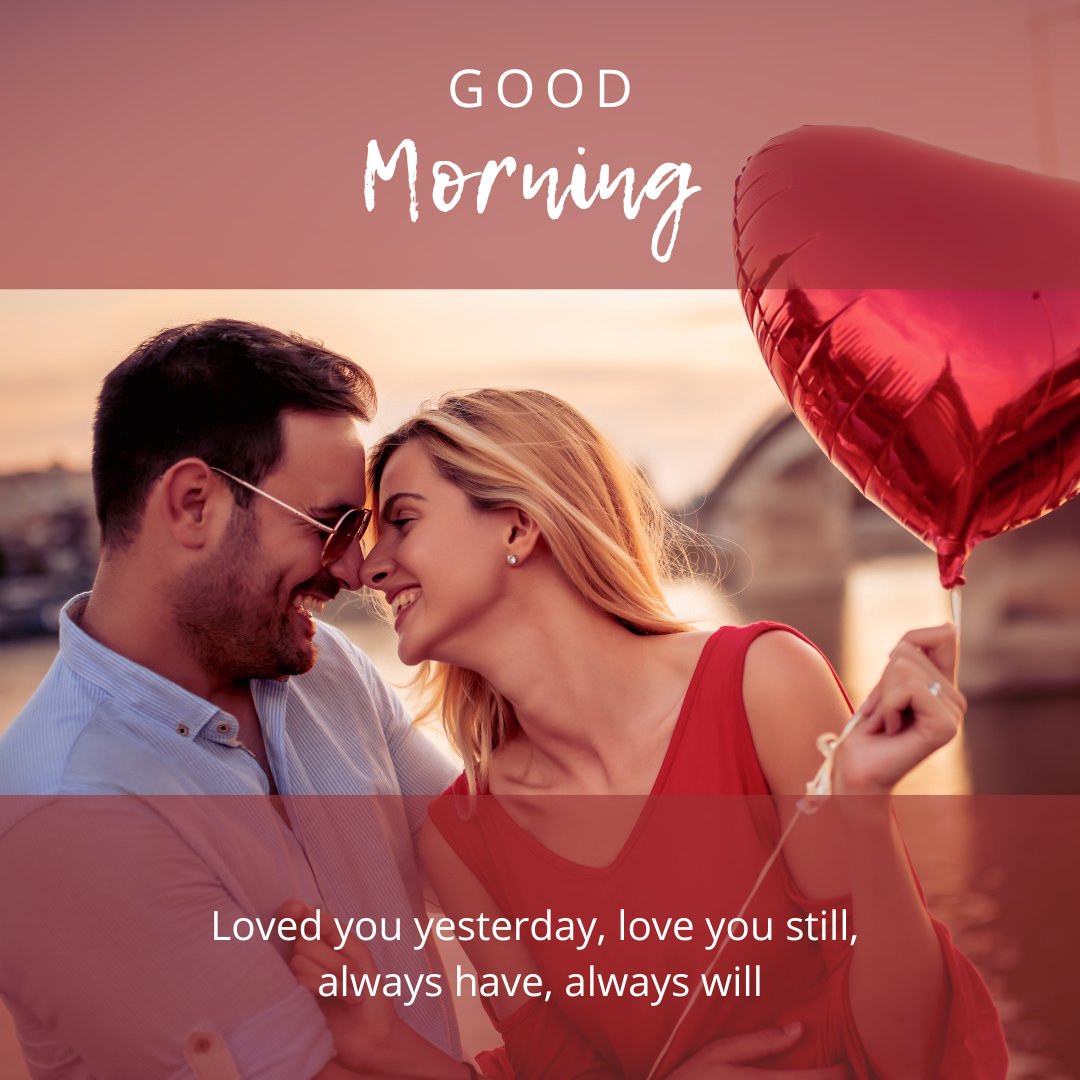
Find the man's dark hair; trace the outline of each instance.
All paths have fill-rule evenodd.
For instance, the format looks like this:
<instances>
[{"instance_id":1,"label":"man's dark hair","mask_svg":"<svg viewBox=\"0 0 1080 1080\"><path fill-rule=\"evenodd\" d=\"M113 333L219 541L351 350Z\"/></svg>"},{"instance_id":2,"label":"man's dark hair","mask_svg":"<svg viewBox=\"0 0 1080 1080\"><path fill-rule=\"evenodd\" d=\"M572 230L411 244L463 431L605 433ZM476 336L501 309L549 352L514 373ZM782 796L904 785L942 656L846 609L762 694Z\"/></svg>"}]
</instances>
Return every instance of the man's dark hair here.
<instances>
[{"instance_id":1,"label":"man's dark hair","mask_svg":"<svg viewBox=\"0 0 1080 1080\"><path fill-rule=\"evenodd\" d=\"M242 321L220 319L163 330L142 344L104 379L95 417L92 468L96 508L104 546L122 546L134 539L150 487L171 465L186 457L197 457L255 484L275 466L282 454L281 415L286 411L348 414L367 421L374 415L377 400L370 376L354 362L300 337ZM234 494L242 507L249 503L251 494L238 487Z\"/></svg>"}]
</instances>

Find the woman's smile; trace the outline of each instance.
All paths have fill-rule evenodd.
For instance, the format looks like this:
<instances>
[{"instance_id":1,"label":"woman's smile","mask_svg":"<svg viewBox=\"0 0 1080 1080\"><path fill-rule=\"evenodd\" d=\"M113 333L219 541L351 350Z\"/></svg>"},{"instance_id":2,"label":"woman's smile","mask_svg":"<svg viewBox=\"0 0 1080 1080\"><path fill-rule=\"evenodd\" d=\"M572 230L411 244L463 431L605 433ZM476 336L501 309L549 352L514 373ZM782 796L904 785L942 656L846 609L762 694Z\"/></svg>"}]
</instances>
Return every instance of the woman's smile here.
<instances>
[{"instance_id":1,"label":"woman's smile","mask_svg":"<svg viewBox=\"0 0 1080 1080\"><path fill-rule=\"evenodd\" d=\"M391 601L391 607L395 620L395 630L399 625L403 614L421 596L421 590L417 587L409 587L398 592Z\"/></svg>"}]
</instances>

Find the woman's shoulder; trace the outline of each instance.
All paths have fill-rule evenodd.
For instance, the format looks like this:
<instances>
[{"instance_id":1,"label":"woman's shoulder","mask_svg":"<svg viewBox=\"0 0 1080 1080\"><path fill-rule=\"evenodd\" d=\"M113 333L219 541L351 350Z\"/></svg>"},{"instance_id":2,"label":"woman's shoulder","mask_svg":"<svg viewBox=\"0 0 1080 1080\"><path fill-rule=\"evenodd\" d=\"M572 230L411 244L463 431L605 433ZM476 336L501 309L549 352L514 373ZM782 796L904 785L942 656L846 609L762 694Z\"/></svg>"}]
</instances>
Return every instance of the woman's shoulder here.
<instances>
[{"instance_id":1,"label":"woman's shoulder","mask_svg":"<svg viewBox=\"0 0 1080 1080\"><path fill-rule=\"evenodd\" d=\"M825 657L799 632L775 621L723 626L697 645L701 652L686 694L684 723L676 734L693 752L680 754L681 769L697 770L699 761L719 762L715 783L733 790L740 784L756 791L761 782L774 794L802 791L806 780L818 768L817 736L825 731L838 730L846 720L847 704L837 679Z\"/></svg>"},{"instance_id":2,"label":"woman's shoulder","mask_svg":"<svg viewBox=\"0 0 1080 1080\"><path fill-rule=\"evenodd\" d=\"M755 624L760 628L747 643L743 673L742 692L747 721L761 767L774 794L801 794L805 782L821 762L815 743L819 734L840 729L850 714L850 705L838 677L826 657L809 640L791 628L776 624Z\"/></svg>"},{"instance_id":3,"label":"woman's shoulder","mask_svg":"<svg viewBox=\"0 0 1080 1080\"><path fill-rule=\"evenodd\" d=\"M698 668L725 668L753 684L761 683L764 688L790 687L792 682L822 680L838 683L838 678L824 654L797 629L782 623L771 621L757 621L752 623L724 625L711 632L683 634L685 652L696 657Z\"/></svg>"},{"instance_id":4,"label":"woman's shoulder","mask_svg":"<svg viewBox=\"0 0 1080 1080\"><path fill-rule=\"evenodd\" d=\"M810 640L793 628L777 623L757 623L733 629L738 633L745 656L743 664L743 690L747 706L760 705L766 708L783 702L789 705L802 694L826 692L830 697L838 692L843 696L839 678L826 657Z\"/></svg>"},{"instance_id":5,"label":"woman's shoulder","mask_svg":"<svg viewBox=\"0 0 1080 1080\"><path fill-rule=\"evenodd\" d=\"M666 635L659 635L646 639L652 647L663 651L675 674L683 676L682 682L687 685L697 670L732 660L741 661L750 645L772 630L785 631L799 639L798 632L782 624L771 622L756 622L743 625L724 625L714 629L684 631Z\"/></svg>"},{"instance_id":6,"label":"woman's shoulder","mask_svg":"<svg viewBox=\"0 0 1080 1080\"><path fill-rule=\"evenodd\" d=\"M752 668L768 671L786 665L789 657L812 655L820 657L813 645L796 630L781 623L760 621L747 624L729 624L710 631L690 632L674 635L671 650L688 686L694 677L721 677L740 682L753 659Z\"/></svg>"}]
</instances>

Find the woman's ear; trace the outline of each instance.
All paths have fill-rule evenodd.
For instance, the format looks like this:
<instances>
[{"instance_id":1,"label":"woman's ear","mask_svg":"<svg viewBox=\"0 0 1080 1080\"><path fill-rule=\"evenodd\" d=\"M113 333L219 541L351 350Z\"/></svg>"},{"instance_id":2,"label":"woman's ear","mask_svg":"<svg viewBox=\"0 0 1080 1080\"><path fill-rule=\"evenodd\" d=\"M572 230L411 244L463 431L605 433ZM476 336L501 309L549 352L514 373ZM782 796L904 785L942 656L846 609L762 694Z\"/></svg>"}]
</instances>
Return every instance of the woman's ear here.
<instances>
[{"instance_id":1,"label":"woman's ear","mask_svg":"<svg viewBox=\"0 0 1080 1080\"><path fill-rule=\"evenodd\" d=\"M519 566L527 560L542 537L538 524L528 513L519 508L509 508L506 512L509 517L506 530L506 548L508 561L511 566Z\"/></svg>"},{"instance_id":2,"label":"woman's ear","mask_svg":"<svg viewBox=\"0 0 1080 1080\"><path fill-rule=\"evenodd\" d=\"M215 537L232 514L232 498L211 468L199 458L186 458L174 464L162 475L159 490L159 520L180 546L192 550L201 549Z\"/></svg>"}]
</instances>

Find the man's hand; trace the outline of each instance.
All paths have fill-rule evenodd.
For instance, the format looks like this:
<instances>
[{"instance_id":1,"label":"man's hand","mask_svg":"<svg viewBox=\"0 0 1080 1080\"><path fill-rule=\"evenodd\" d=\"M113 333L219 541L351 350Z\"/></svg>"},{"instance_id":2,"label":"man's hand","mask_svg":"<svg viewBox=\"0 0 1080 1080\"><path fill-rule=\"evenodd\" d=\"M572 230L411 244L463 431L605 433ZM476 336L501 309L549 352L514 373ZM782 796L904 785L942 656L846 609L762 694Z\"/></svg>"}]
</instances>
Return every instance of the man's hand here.
<instances>
[{"instance_id":1,"label":"man's hand","mask_svg":"<svg viewBox=\"0 0 1080 1080\"><path fill-rule=\"evenodd\" d=\"M796 1022L781 1028L770 1028L750 1033L717 1040L709 1044L676 1070L668 1075L667 1080L768 1080L769 1076L781 1080L846 1080L847 1070L841 1065L820 1068L793 1070L778 1070L752 1067L752 1063L788 1050L797 1043L802 1034L802 1026Z\"/></svg>"}]
</instances>

